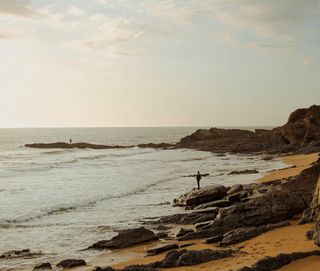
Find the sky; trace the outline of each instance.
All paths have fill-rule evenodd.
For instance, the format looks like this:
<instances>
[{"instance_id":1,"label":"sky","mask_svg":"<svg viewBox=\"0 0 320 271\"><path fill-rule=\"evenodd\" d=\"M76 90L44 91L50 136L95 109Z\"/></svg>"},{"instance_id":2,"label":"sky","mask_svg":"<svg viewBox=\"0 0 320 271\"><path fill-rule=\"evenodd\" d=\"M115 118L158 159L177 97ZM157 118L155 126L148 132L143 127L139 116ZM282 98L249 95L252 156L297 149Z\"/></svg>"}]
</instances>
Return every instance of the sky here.
<instances>
[{"instance_id":1,"label":"sky","mask_svg":"<svg viewBox=\"0 0 320 271\"><path fill-rule=\"evenodd\" d=\"M0 0L0 127L81 127L138 126L276 126L285 123L290 112L298 108L320 103L320 0L119 0Z\"/></svg>"}]
</instances>

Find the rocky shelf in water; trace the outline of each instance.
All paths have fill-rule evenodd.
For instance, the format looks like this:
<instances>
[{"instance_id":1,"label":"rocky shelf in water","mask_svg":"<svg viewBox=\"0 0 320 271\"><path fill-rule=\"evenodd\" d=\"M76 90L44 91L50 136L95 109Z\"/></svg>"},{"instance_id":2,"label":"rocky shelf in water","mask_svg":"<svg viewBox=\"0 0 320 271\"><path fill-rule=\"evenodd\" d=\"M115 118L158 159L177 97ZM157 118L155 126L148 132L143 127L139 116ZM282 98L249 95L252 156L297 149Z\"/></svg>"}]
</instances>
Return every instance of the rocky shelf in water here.
<instances>
[{"instance_id":1,"label":"rocky shelf in water","mask_svg":"<svg viewBox=\"0 0 320 271\"><path fill-rule=\"evenodd\" d=\"M82 149L120 149L137 147L142 148L169 148L173 146L172 144L164 143L155 144L153 143L134 145L111 145L95 144L82 142L80 143L72 143L60 142L56 142L54 143L40 143L26 144L25 147L33 148L46 149L71 149L75 148Z\"/></svg>"}]
</instances>

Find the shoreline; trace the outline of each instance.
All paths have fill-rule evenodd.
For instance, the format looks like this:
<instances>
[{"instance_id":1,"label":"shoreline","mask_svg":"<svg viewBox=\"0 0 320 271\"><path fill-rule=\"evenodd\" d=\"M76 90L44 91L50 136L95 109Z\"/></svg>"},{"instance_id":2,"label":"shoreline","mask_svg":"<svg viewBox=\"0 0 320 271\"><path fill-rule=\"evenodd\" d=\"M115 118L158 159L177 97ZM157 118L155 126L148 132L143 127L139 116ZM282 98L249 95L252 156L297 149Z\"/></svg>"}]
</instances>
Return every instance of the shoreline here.
<instances>
[{"instance_id":1,"label":"shoreline","mask_svg":"<svg viewBox=\"0 0 320 271\"><path fill-rule=\"evenodd\" d=\"M237 247L247 254L239 254L234 257L211 261L197 265L188 267L188 266L166 269L161 270L183 271L181 270L198 270L207 271L211 270L222 271L235 270L246 265L252 265L258 260L266 256L275 256L280 253L304 252L308 251L317 250L318 248L312 241L306 240L305 233L312 228L313 224L298 225L298 221L296 216L296 220L290 220L290 225L269 231L251 239L236 244L230 247ZM95 266L100 266L104 268L110 266L116 269L120 269L130 265L147 264L157 261L162 260L165 254L161 254L154 256L145 256L145 249L161 244L171 243L168 241L156 241L138 245L128 248L100 254L96 257L93 257L89 263L91 266L75 268L72 270L81 271L89 271ZM314 153L310 154L305 154L282 156L278 157L290 167L267 172L263 177L255 181L261 183L299 175L305 169L318 159L320 153ZM306 262L312 261L312 265L308 271L315 271L320 269L320 256L313 256L292 263L279 269L285 271L294 271L296 265L302 265ZM190 240L194 245L187 248L190 250L215 249L220 249L212 244L202 244L203 239ZM188 243L188 241L180 242L178 240L177 244ZM179 224L174 226L179 229Z\"/></svg>"},{"instance_id":2,"label":"shoreline","mask_svg":"<svg viewBox=\"0 0 320 271\"><path fill-rule=\"evenodd\" d=\"M235 270L245 265L249 265L253 264L259 259L265 256L275 256L280 253L288 253L315 250L319 248L310 241L306 241L305 233L312 228L312 224L297 225L298 221L296 216L295 220L290 220L290 225L269 231L251 239L235 244L230 247L239 247L244 254L240 253L235 255L235 257L230 257L214 261L214 270L211 261L198 265L186 267L171 268L167 270L200 270L205 271L209 270L224 271ZM165 253L154 256L145 257L145 249L153 247L160 244L172 243L183 244L192 242L196 244L189 246L187 250L221 249L212 244L202 244L203 238L189 241L178 241L174 240L164 241L160 240L136 245L128 248L105 252L100 252L86 260L88 265L86 266L72 268L72 270L81 271L89 271L93 270L95 266L100 266L103 268L110 266L114 268L123 268L130 265L142 264L146 264L161 260L164 258ZM295 176L308 167L319 158L319 153L303 154L276 157L289 166L289 167L277 170L273 170L268 172L262 177L255 181L257 183L265 183L284 178ZM316 269L310 269L310 271L315 271L319 269L320 265L320 257L313 256L311 260ZM309 260L309 258L292 263L293 269L290 269L290 265L284 267L283 271L288 271L295 270L294 266ZM30 270L30 266L23 268L14 268L9 270L15 271L22 270ZM182 225L173 225L173 231L178 229ZM187 226L183 225L184 229Z\"/></svg>"}]
</instances>

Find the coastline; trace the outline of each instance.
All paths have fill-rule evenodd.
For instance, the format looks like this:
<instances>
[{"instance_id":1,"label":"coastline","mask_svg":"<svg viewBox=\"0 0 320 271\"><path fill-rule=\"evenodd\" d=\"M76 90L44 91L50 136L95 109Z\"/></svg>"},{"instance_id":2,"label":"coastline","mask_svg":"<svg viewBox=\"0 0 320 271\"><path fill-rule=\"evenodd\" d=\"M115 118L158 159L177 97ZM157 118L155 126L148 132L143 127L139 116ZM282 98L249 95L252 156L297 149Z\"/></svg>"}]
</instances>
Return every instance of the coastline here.
<instances>
[{"instance_id":1,"label":"coastline","mask_svg":"<svg viewBox=\"0 0 320 271\"><path fill-rule=\"evenodd\" d=\"M313 226L313 224L298 225L300 216L288 221L290 225L269 231L258 236L231 246L230 247L240 248L241 252L232 257L211 261L197 265L188 267L188 266L167 269L172 271L179 270L198 270L207 271L211 270L220 271L236 270L239 268L252 265L258 260L266 256L275 256L282 253L304 252L318 250L318 247L311 241L306 239L305 235ZM96 266L100 266L103 268L110 266L116 269L120 269L130 265L147 264L164 259L164 253L154 256L145 257L145 249L161 244L170 243L170 241L155 241L134 246L129 248L117 250L110 252L103 252L89 261L87 266L73 268L72 270L81 271L87 271L92 270ZM259 182L269 182L273 180L295 176L299 174L319 158L319 153L306 154L283 156L279 157L284 163L288 164L288 168L270 171L264 176L256 181ZM320 256L313 256L300 260L296 261L283 267L278 270L287 271L294 271L299 266L303 266L308 262L308 271L314 271L319 270L320 264ZM212 244L206 244L202 243L203 239L191 240L195 244L187 248L188 250L221 249ZM177 241L178 244L189 243L185 241L181 242ZM178 228L179 224L174 226Z\"/></svg>"},{"instance_id":2,"label":"coastline","mask_svg":"<svg viewBox=\"0 0 320 271\"><path fill-rule=\"evenodd\" d=\"M265 232L255 237L228 247L241 249L234 256L207 262L192 266L186 266L160 270L198 270L207 271L211 270L218 271L223 271L236 270L241 267L253 265L258 260L266 256L275 256L281 253L304 252L318 250L318 248L313 242L306 239L305 234L314 226L311 224L297 225L301 216L296 216L289 221L290 225ZM161 240L144 243L122 249L105 252L102 251L86 260L88 265L63 270L88 271L94 270L98 266L103 268L110 267L117 269L121 269L131 265L149 264L163 259L166 254L165 252L155 256L146 256L145 249L174 242L178 244L195 243L187 248L189 250L222 249L214 244L203 244L203 238L188 241L166 240ZM256 180L256 183L266 183L283 178L295 176L299 174L317 160L319 153L314 153L310 154L305 154L282 156L276 157L289 166L283 169L269 171L263 177ZM320 256L312 256L307 258L294 262L285 266L278 270L289 271L295 271L297 267L308 263L308 271L317 271L320 267ZM22 271L32 270L31 265L24 268L17 268L9 269L12 271L24 270ZM170 231L175 231L182 227L186 228L186 225L169 225L173 227Z\"/></svg>"}]
</instances>

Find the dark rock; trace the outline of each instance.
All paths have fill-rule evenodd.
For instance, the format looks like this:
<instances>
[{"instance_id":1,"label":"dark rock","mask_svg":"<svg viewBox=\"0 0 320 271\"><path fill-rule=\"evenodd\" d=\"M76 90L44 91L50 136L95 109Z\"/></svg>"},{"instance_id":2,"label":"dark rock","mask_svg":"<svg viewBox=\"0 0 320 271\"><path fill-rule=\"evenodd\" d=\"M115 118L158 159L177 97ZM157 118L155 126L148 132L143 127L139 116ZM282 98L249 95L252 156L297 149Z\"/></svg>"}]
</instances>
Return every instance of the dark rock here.
<instances>
[{"instance_id":1,"label":"dark rock","mask_svg":"<svg viewBox=\"0 0 320 271\"><path fill-rule=\"evenodd\" d=\"M86 263L84 260L78 259L67 259L62 261L57 264L57 267L66 268L71 268L79 266L83 266L87 264Z\"/></svg>"},{"instance_id":2,"label":"dark rock","mask_svg":"<svg viewBox=\"0 0 320 271\"><path fill-rule=\"evenodd\" d=\"M52 265L48 262L44 262L46 263L42 263L37 265L32 269L35 270L39 270L50 269L50 270L52 269Z\"/></svg>"},{"instance_id":3,"label":"dark rock","mask_svg":"<svg viewBox=\"0 0 320 271\"><path fill-rule=\"evenodd\" d=\"M233 171L228 174L228 175L232 175L247 174L255 174L260 172L254 169L253 170L249 170Z\"/></svg>"},{"instance_id":4,"label":"dark rock","mask_svg":"<svg viewBox=\"0 0 320 271\"><path fill-rule=\"evenodd\" d=\"M157 238L161 239L165 239L169 237L168 234L169 233L164 232L160 232L156 234Z\"/></svg>"},{"instance_id":5,"label":"dark rock","mask_svg":"<svg viewBox=\"0 0 320 271\"><path fill-rule=\"evenodd\" d=\"M313 240L314 235L314 231L312 230L308 230L310 231L307 231L305 235L308 240Z\"/></svg>"},{"instance_id":6,"label":"dark rock","mask_svg":"<svg viewBox=\"0 0 320 271\"><path fill-rule=\"evenodd\" d=\"M185 235L189 233L195 232L193 231L195 230L188 228L180 228L177 234L176 235L177 238Z\"/></svg>"},{"instance_id":7,"label":"dark rock","mask_svg":"<svg viewBox=\"0 0 320 271\"><path fill-rule=\"evenodd\" d=\"M238 192L243 191L243 188L242 184L237 184L235 185L234 185L228 190L227 195L231 195Z\"/></svg>"},{"instance_id":8,"label":"dark rock","mask_svg":"<svg viewBox=\"0 0 320 271\"><path fill-rule=\"evenodd\" d=\"M310 208L313 215L312 218L314 220L315 224L313 231L314 232L313 236L314 242L316 245L320 246L320 178L319 176L317 183L316 189L315 189L312 202Z\"/></svg>"},{"instance_id":9,"label":"dark rock","mask_svg":"<svg viewBox=\"0 0 320 271\"><path fill-rule=\"evenodd\" d=\"M6 252L1 255L0 254L0 259L8 259L25 258L32 258L41 256L44 254L41 252L32 252L28 249L25 249L21 250L14 250Z\"/></svg>"},{"instance_id":10,"label":"dark rock","mask_svg":"<svg viewBox=\"0 0 320 271\"><path fill-rule=\"evenodd\" d=\"M167 251L172 250L179 249L179 245L174 243L173 244L169 244L161 245L145 250L148 256L152 256L160 254Z\"/></svg>"},{"instance_id":11,"label":"dark rock","mask_svg":"<svg viewBox=\"0 0 320 271\"><path fill-rule=\"evenodd\" d=\"M219 209L217 208L209 208L205 210L194 211L188 213L176 214L163 217L158 220L157 220L152 223L161 224L173 224L186 225L199 223L204 222L210 220L214 220L216 217L218 213Z\"/></svg>"},{"instance_id":12,"label":"dark rock","mask_svg":"<svg viewBox=\"0 0 320 271\"><path fill-rule=\"evenodd\" d=\"M192 240L197 239L206 238L219 235L223 235L223 228L217 227L209 229L200 229L192 233L190 233L178 238L179 241Z\"/></svg>"},{"instance_id":13,"label":"dark rock","mask_svg":"<svg viewBox=\"0 0 320 271\"><path fill-rule=\"evenodd\" d=\"M225 233L231 230L242 227L255 227L272 223L280 222L289 219L294 216L302 213L305 209L309 207L319 174L320 168L320 159L316 164L304 170L297 176L289 178L279 184L271 188L263 194L255 197L246 202L239 203L228 208L220 209L219 214L212 224L210 228L222 227Z\"/></svg>"},{"instance_id":14,"label":"dark rock","mask_svg":"<svg viewBox=\"0 0 320 271\"><path fill-rule=\"evenodd\" d=\"M152 148L156 149L160 148L161 149L171 148L175 145L167 143L161 143L157 144L153 143L149 143L147 144L142 144L136 145L140 148Z\"/></svg>"},{"instance_id":15,"label":"dark rock","mask_svg":"<svg viewBox=\"0 0 320 271\"><path fill-rule=\"evenodd\" d=\"M152 264L152 267L157 268L167 268L183 266L191 266L214 260L219 259L225 258L230 256L235 252L231 249L227 250L214 250L206 249L204 250L175 250L167 253L166 257L162 261L158 262Z\"/></svg>"},{"instance_id":16,"label":"dark rock","mask_svg":"<svg viewBox=\"0 0 320 271\"><path fill-rule=\"evenodd\" d=\"M223 236L223 240L221 241L219 245L222 246L227 246L241 242L250 239L268 231L281 227L285 227L291 224L287 222L281 222L279 223L266 225L266 226L255 227L239 228L233 230L228 232Z\"/></svg>"},{"instance_id":17,"label":"dark rock","mask_svg":"<svg viewBox=\"0 0 320 271\"><path fill-rule=\"evenodd\" d=\"M221 208L228 207L232 204L231 203L229 200L221 199L223 200L218 200L202 204L199 205L194 208L195 210L211 208L212 207L216 207Z\"/></svg>"},{"instance_id":18,"label":"dark rock","mask_svg":"<svg viewBox=\"0 0 320 271\"><path fill-rule=\"evenodd\" d=\"M202 228L205 228L207 226L212 225L213 221L212 219L212 221L208 221L195 224L195 228L198 230Z\"/></svg>"},{"instance_id":19,"label":"dark rock","mask_svg":"<svg viewBox=\"0 0 320 271\"><path fill-rule=\"evenodd\" d=\"M121 231L119 231L118 235L114 237L110 240L104 240L96 242L96 243L89 247L89 248L96 249L118 249L123 248L142 243L150 241L157 240L158 238L153 232L143 227L139 227L141 228L137 228Z\"/></svg>"},{"instance_id":20,"label":"dark rock","mask_svg":"<svg viewBox=\"0 0 320 271\"><path fill-rule=\"evenodd\" d=\"M271 130L257 130L254 132L245 130L233 129L221 129L217 128L205 129L199 129L194 133L181 139L175 146L175 148L188 148L214 152L254 153L261 152L267 152L271 154L280 153L287 153L297 151L310 146L309 152L312 151L320 150L320 145L314 144L313 148L311 143L320 141L320 106L314 105L309 108L298 109L290 115L287 123L280 127L275 128Z\"/></svg>"},{"instance_id":21,"label":"dark rock","mask_svg":"<svg viewBox=\"0 0 320 271\"><path fill-rule=\"evenodd\" d=\"M314 216L313 209L311 208L307 208L309 209L306 209L303 213L302 217L299 222L299 225L310 223L314 222L313 221L313 214Z\"/></svg>"},{"instance_id":22,"label":"dark rock","mask_svg":"<svg viewBox=\"0 0 320 271\"><path fill-rule=\"evenodd\" d=\"M241 199L246 198L247 198L248 194L246 191L240 191L242 192L238 192L228 196L227 199L228 201L232 203L239 202Z\"/></svg>"},{"instance_id":23,"label":"dark rock","mask_svg":"<svg viewBox=\"0 0 320 271\"><path fill-rule=\"evenodd\" d=\"M42 143L26 144L25 147L35 148L46 149L58 148L59 149L70 149L74 148L83 149L89 148L90 149L112 149L127 148L131 148L135 146L130 146L106 145L102 145L87 143L74 143L70 144L65 142L57 142L55 143Z\"/></svg>"},{"instance_id":24,"label":"dark rock","mask_svg":"<svg viewBox=\"0 0 320 271\"><path fill-rule=\"evenodd\" d=\"M186 244L181 244L179 247L179 249L187 247L194 245L194 243L184 243Z\"/></svg>"},{"instance_id":25,"label":"dark rock","mask_svg":"<svg viewBox=\"0 0 320 271\"><path fill-rule=\"evenodd\" d=\"M223 240L223 235L216 235L218 236L214 236L209 238L205 240L204 239L204 243L208 244L215 243L219 242Z\"/></svg>"},{"instance_id":26,"label":"dark rock","mask_svg":"<svg viewBox=\"0 0 320 271\"><path fill-rule=\"evenodd\" d=\"M274 257L268 257L270 256L265 257L257 262L252 266L250 267L246 267L248 266L239 269L236 271L270 271L277 270L283 266L284 266L294 261L308 257L313 256L320 256L320 251L311 251L307 252L296 252L289 254L280 254Z\"/></svg>"},{"instance_id":27,"label":"dark rock","mask_svg":"<svg viewBox=\"0 0 320 271\"><path fill-rule=\"evenodd\" d=\"M174 204L177 206L194 206L220 199L227 195L227 188L222 185L213 185L215 186L210 186L204 187L200 189L194 189L191 191L186 193L175 199L174 200Z\"/></svg>"}]
</instances>

